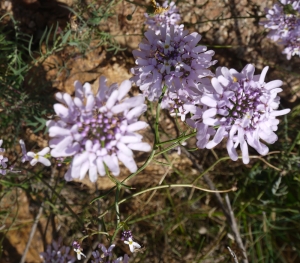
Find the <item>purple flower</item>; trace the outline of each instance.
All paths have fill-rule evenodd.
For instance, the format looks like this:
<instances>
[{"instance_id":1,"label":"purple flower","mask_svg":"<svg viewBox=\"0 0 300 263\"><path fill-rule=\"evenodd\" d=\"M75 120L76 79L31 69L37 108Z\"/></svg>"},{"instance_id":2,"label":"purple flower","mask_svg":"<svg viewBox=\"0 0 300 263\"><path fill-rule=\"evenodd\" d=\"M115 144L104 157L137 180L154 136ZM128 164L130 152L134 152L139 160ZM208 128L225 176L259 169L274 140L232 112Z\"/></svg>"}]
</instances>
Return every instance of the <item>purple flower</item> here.
<instances>
[{"instance_id":1,"label":"purple flower","mask_svg":"<svg viewBox=\"0 0 300 263\"><path fill-rule=\"evenodd\" d=\"M127 230L126 232L126 230L122 232L121 235L121 239L122 241L127 240L130 238L132 238L132 234L131 230Z\"/></svg>"},{"instance_id":2,"label":"purple flower","mask_svg":"<svg viewBox=\"0 0 300 263\"><path fill-rule=\"evenodd\" d=\"M270 9L266 9L266 15L267 21L260 23L266 28L270 30L267 36L274 41L285 46L283 53L287 55L287 59L291 59L291 56L300 55L299 49L300 47L300 21L299 17L300 7L300 1L288 0L281 0L282 5L276 4Z\"/></svg>"},{"instance_id":3,"label":"purple flower","mask_svg":"<svg viewBox=\"0 0 300 263\"><path fill-rule=\"evenodd\" d=\"M201 98L204 93L210 93L213 89L209 78L203 78L199 84L197 88L187 87L183 89L179 89L177 92L173 92L167 91L164 96L161 105L162 109L167 109L170 111L170 115L180 117L182 121L189 121L185 119L188 114L197 115L197 105L202 105Z\"/></svg>"},{"instance_id":4,"label":"purple flower","mask_svg":"<svg viewBox=\"0 0 300 263\"><path fill-rule=\"evenodd\" d=\"M130 236L128 239L129 240L124 241L125 244L129 245L130 250L133 254L135 251L135 249L137 249L141 248L141 245L134 241L133 240Z\"/></svg>"},{"instance_id":5,"label":"purple flower","mask_svg":"<svg viewBox=\"0 0 300 263\"><path fill-rule=\"evenodd\" d=\"M286 54L288 60L290 60L292 56L298 55L299 57L300 55L300 20L296 21L298 22L297 28L294 29L293 32L288 40L287 41L286 40L285 47L282 53L285 54Z\"/></svg>"},{"instance_id":6,"label":"purple flower","mask_svg":"<svg viewBox=\"0 0 300 263\"><path fill-rule=\"evenodd\" d=\"M77 259L80 260L81 260L81 256L87 257L86 256L86 255L82 253L82 249L80 245L77 241L73 241L72 245L74 250L75 251L77 255Z\"/></svg>"},{"instance_id":7,"label":"purple flower","mask_svg":"<svg viewBox=\"0 0 300 263\"><path fill-rule=\"evenodd\" d=\"M10 166L7 164L8 160L9 159L1 154L0 155L0 174L5 175L7 174L7 171L14 172L20 172L18 171L13 171L14 167L15 166L11 165ZM6 149L2 148L1 147L3 143L3 140L1 138L0 142L0 153L3 152L5 152L5 150Z\"/></svg>"},{"instance_id":8,"label":"purple flower","mask_svg":"<svg viewBox=\"0 0 300 263\"><path fill-rule=\"evenodd\" d=\"M161 8L158 3L155 10L162 10L160 11L155 13L154 15L150 15L146 13L145 14L146 19L145 24L148 25L148 29L150 29L156 32L157 33L161 32L160 31L161 26L165 26L176 25L181 19L178 9L173 1L169 3L169 1L165 1Z\"/></svg>"},{"instance_id":9,"label":"purple flower","mask_svg":"<svg viewBox=\"0 0 300 263\"><path fill-rule=\"evenodd\" d=\"M0 166L4 167L2 168L7 168L7 164L6 163L8 160L9 159L1 155L0 156Z\"/></svg>"},{"instance_id":10,"label":"purple flower","mask_svg":"<svg viewBox=\"0 0 300 263\"><path fill-rule=\"evenodd\" d=\"M127 254L124 255L124 259L123 261L123 257L120 257L113 261L112 263L128 263L129 262L129 258Z\"/></svg>"},{"instance_id":11,"label":"purple flower","mask_svg":"<svg viewBox=\"0 0 300 263\"><path fill-rule=\"evenodd\" d=\"M50 149L49 147L45 147L43 150L37 153L32 152L28 152L27 155L28 156L32 158L30 162L31 165L33 166L37 164L39 162L46 166L50 166L51 164L50 160L49 160L45 157L44 156L49 153Z\"/></svg>"},{"instance_id":12,"label":"purple flower","mask_svg":"<svg viewBox=\"0 0 300 263\"><path fill-rule=\"evenodd\" d=\"M73 156L72 162L65 176L66 181L75 178L83 179L88 171L91 182L96 182L98 173L102 176L106 175L105 168L105 164L113 175L117 176L120 172L119 163L120 160L131 172L135 172L137 169L132 150L137 150L146 152L152 150L149 144L142 142L142 136L136 132L148 126L147 123L138 120L141 114L146 111L146 107L143 96L139 95L131 98L125 97L131 87L131 82L127 80L122 83L118 89L117 83L107 87L105 77L101 77L100 82L99 89L96 95L92 93L90 84L86 83L83 87L79 81L75 81L75 96L73 99L69 94L63 93L59 93L55 96L61 103L54 105L54 109L59 118L57 121L50 121L46 124L49 128L50 141L49 145L52 149L50 154L54 157L60 157Z\"/></svg>"},{"instance_id":13,"label":"purple flower","mask_svg":"<svg viewBox=\"0 0 300 263\"><path fill-rule=\"evenodd\" d=\"M0 152L5 152L5 150L6 149L2 148L1 147L3 143L3 140L1 138L0 140Z\"/></svg>"},{"instance_id":14,"label":"purple flower","mask_svg":"<svg viewBox=\"0 0 300 263\"><path fill-rule=\"evenodd\" d=\"M198 140L197 144L200 149L206 144L206 148L211 149L221 142L225 138L227 138L227 151L232 160L238 160L238 155L235 149L240 145L243 161L245 164L249 163L248 143L262 155L266 155L270 149L259 140L261 139L270 144L274 143L277 139L276 131L279 121L275 117L289 113L291 109L278 110L280 98L277 95L281 90L282 81L276 80L265 83L265 76L269 67L265 67L260 75L254 75L255 67L249 63L240 73L233 69L228 70L226 67L218 68L216 75L211 81L215 92L204 94L200 100L204 106L198 110L195 118L190 121L198 130L197 138ZM213 134L212 127L217 127L217 130L212 140L207 143L209 137Z\"/></svg>"},{"instance_id":15,"label":"purple flower","mask_svg":"<svg viewBox=\"0 0 300 263\"><path fill-rule=\"evenodd\" d=\"M215 135L215 130L213 127L209 127L207 124L203 123L203 112L207 110L209 108L205 105L201 104L199 104L194 115L189 119L186 120L186 123L197 130L197 136L196 134L198 148L203 149L205 148L211 136Z\"/></svg>"},{"instance_id":16,"label":"purple flower","mask_svg":"<svg viewBox=\"0 0 300 263\"><path fill-rule=\"evenodd\" d=\"M177 93L180 89L187 90L199 90L201 85L202 79L208 76L214 76L208 68L216 63L216 61L211 61L214 52L210 50L208 52L206 47L197 45L201 38L201 35L197 33L188 34L188 31L183 29L183 25L177 26L172 25L170 26L161 26L158 34L154 30L149 30L145 33L145 37L139 45L140 50L134 50L133 54L135 58L137 66L131 69L134 76L132 79L140 88L140 89L150 101L154 101L158 99L162 93L163 86L166 85L169 92Z\"/></svg>"},{"instance_id":17,"label":"purple flower","mask_svg":"<svg viewBox=\"0 0 300 263\"><path fill-rule=\"evenodd\" d=\"M103 244L99 244L98 247L101 248L102 251L104 256L106 257L109 256L107 257L112 257L112 251L115 246L115 244L112 244L107 250L106 248Z\"/></svg>"},{"instance_id":18,"label":"purple flower","mask_svg":"<svg viewBox=\"0 0 300 263\"><path fill-rule=\"evenodd\" d=\"M6 175L7 171L7 166L6 162L8 161L8 158L3 156L4 155L0 155L0 174L5 175Z\"/></svg>"},{"instance_id":19,"label":"purple flower","mask_svg":"<svg viewBox=\"0 0 300 263\"><path fill-rule=\"evenodd\" d=\"M113 243L107 250L106 248L103 244L99 244L97 248L101 248L102 252L101 253L97 250L92 252L93 258L94 256L94 260L90 261L93 263L127 263L129 262L129 258L127 254L124 255L124 259L123 261L123 257L120 257L115 260L112 261L112 251L115 246Z\"/></svg>"},{"instance_id":20,"label":"purple flower","mask_svg":"<svg viewBox=\"0 0 300 263\"><path fill-rule=\"evenodd\" d=\"M75 240L75 241L72 242L72 244L73 248L78 249L82 250L81 249L81 247L80 243Z\"/></svg>"},{"instance_id":21,"label":"purple flower","mask_svg":"<svg viewBox=\"0 0 300 263\"><path fill-rule=\"evenodd\" d=\"M44 263L71 263L75 262L76 258L69 254L70 252L70 247L68 247L61 245L62 240L61 237L58 241L58 242L53 241L52 244L47 246L47 250L44 252L39 254Z\"/></svg>"},{"instance_id":22,"label":"purple flower","mask_svg":"<svg viewBox=\"0 0 300 263\"><path fill-rule=\"evenodd\" d=\"M196 110L197 98L193 99L193 97L188 91L188 89L182 90L184 89L180 89L177 93L173 92L167 91L165 95L161 104L162 109L167 109L170 111L170 115L180 117L182 121L185 121L186 117L186 115L190 113L195 114ZM200 97L199 98L200 93L198 96L198 101Z\"/></svg>"},{"instance_id":23,"label":"purple flower","mask_svg":"<svg viewBox=\"0 0 300 263\"><path fill-rule=\"evenodd\" d=\"M22 164L23 163L26 161L31 161L32 159L32 157L28 156L27 153L26 147L24 142L21 138L19 142L22 150L22 155L23 153L21 160Z\"/></svg>"},{"instance_id":24,"label":"purple flower","mask_svg":"<svg viewBox=\"0 0 300 263\"><path fill-rule=\"evenodd\" d=\"M94 260L92 260L92 263L109 262L111 261L112 255L112 251L115 246L115 244L112 244L107 250L106 248L103 244L99 244L98 247L99 249L100 247L102 251L101 253L97 250L92 252L92 254L94 258Z\"/></svg>"}]
</instances>

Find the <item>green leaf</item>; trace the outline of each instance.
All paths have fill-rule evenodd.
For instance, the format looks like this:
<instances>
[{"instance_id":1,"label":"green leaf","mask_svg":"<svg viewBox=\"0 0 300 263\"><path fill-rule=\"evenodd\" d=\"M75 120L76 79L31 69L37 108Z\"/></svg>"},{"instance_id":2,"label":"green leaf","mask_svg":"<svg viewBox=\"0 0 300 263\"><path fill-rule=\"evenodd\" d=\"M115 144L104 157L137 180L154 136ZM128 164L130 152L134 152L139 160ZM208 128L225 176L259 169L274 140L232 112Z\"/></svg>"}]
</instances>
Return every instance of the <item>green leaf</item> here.
<instances>
[{"instance_id":1,"label":"green leaf","mask_svg":"<svg viewBox=\"0 0 300 263\"><path fill-rule=\"evenodd\" d=\"M63 37L62 40L62 44L66 44L70 35L72 31L70 30L69 29Z\"/></svg>"}]
</instances>

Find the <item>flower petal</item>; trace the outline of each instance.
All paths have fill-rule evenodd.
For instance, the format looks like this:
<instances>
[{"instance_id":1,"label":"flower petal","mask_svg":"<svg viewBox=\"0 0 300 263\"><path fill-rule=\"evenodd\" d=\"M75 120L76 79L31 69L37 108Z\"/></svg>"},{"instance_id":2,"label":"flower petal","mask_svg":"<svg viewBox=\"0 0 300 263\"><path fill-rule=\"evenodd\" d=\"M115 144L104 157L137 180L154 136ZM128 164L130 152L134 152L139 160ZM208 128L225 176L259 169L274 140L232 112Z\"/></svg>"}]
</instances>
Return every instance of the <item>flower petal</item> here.
<instances>
[{"instance_id":1,"label":"flower petal","mask_svg":"<svg viewBox=\"0 0 300 263\"><path fill-rule=\"evenodd\" d=\"M121 151L118 151L117 154L118 157L121 162L128 168L131 173L133 173L137 171L137 166L132 156L129 156L125 154Z\"/></svg>"},{"instance_id":2,"label":"flower petal","mask_svg":"<svg viewBox=\"0 0 300 263\"><path fill-rule=\"evenodd\" d=\"M120 101L126 96L131 88L132 84L131 81L127 80L126 80L122 82L119 88L119 90L117 100Z\"/></svg>"},{"instance_id":3,"label":"flower petal","mask_svg":"<svg viewBox=\"0 0 300 263\"><path fill-rule=\"evenodd\" d=\"M140 143L131 143L127 144L127 147L133 150L148 152L151 150L151 146L147 143L143 142L138 142Z\"/></svg>"},{"instance_id":4,"label":"flower petal","mask_svg":"<svg viewBox=\"0 0 300 263\"><path fill-rule=\"evenodd\" d=\"M37 153L39 156L43 156L47 154L48 152L49 154L50 148L49 147L45 147L43 150Z\"/></svg>"},{"instance_id":5,"label":"flower petal","mask_svg":"<svg viewBox=\"0 0 300 263\"><path fill-rule=\"evenodd\" d=\"M50 160L42 156L39 156L39 157L38 161L44 165L47 166L51 166L51 164Z\"/></svg>"}]
</instances>

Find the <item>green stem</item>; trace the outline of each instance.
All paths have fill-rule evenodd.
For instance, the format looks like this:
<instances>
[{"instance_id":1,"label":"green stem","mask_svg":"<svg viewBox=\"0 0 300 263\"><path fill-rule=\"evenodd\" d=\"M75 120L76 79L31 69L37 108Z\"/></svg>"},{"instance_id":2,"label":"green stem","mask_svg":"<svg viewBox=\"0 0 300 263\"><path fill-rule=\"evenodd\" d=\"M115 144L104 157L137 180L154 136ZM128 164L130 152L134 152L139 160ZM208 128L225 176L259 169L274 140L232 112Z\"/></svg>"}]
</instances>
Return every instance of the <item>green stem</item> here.
<instances>
[{"instance_id":1,"label":"green stem","mask_svg":"<svg viewBox=\"0 0 300 263\"><path fill-rule=\"evenodd\" d=\"M204 45L208 47L215 48L227 48L240 47L237 45L211 45L203 43L201 44Z\"/></svg>"},{"instance_id":2,"label":"green stem","mask_svg":"<svg viewBox=\"0 0 300 263\"><path fill-rule=\"evenodd\" d=\"M177 138L169 140L162 142L156 144L156 146L161 146L165 144L175 142L179 142L184 141L196 135L198 133L196 132L192 132L192 133L187 135L181 136Z\"/></svg>"},{"instance_id":3,"label":"green stem","mask_svg":"<svg viewBox=\"0 0 300 263\"><path fill-rule=\"evenodd\" d=\"M97 234L101 234L109 236L109 234L107 232L97 231L95 232L94 232L88 235L86 235L80 238L79 241L81 242L85 239L89 237Z\"/></svg>"},{"instance_id":4,"label":"green stem","mask_svg":"<svg viewBox=\"0 0 300 263\"><path fill-rule=\"evenodd\" d=\"M111 245L114 239L115 241L115 238L120 229L121 229L120 224L118 224L116 230L115 230L113 235L112 236L110 240Z\"/></svg>"},{"instance_id":5,"label":"green stem","mask_svg":"<svg viewBox=\"0 0 300 263\"><path fill-rule=\"evenodd\" d=\"M161 103L163 99L165 93L167 89L167 85L166 87L165 84L162 90L162 93L159 98L159 100L157 106L156 112L155 125L155 148L156 148L158 143L160 142L159 129L158 130L159 126L159 119L161 107Z\"/></svg>"},{"instance_id":6,"label":"green stem","mask_svg":"<svg viewBox=\"0 0 300 263\"><path fill-rule=\"evenodd\" d=\"M288 154L290 154L292 150L293 150L295 146L298 142L298 141L300 138L300 131L299 131L296 138L294 140L290 148L287 153Z\"/></svg>"},{"instance_id":7,"label":"green stem","mask_svg":"<svg viewBox=\"0 0 300 263\"><path fill-rule=\"evenodd\" d=\"M44 168L39 172L37 177L55 194L60 200L63 204L69 211L77 220L81 225L83 228L84 224L83 222L78 216L71 208L66 202L62 196L56 192L54 188L45 181L40 173L44 170ZM29 180L37 175L32 172L32 171L23 168L23 170L33 175L33 176L29 178L22 182L23 185L25 181L29 181ZM18 169L17 167L16 169Z\"/></svg>"},{"instance_id":8,"label":"green stem","mask_svg":"<svg viewBox=\"0 0 300 263\"><path fill-rule=\"evenodd\" d=\"M229 155L228 157L223 157L219 159L212 165L202 173L192 182L193 184L203 176L211 170L219 163L223 161L228 160L230 159Z\"/></svg>"},{"instance_id":9,"label":"green stem","mask_svg":"<svg viewBox=\"0 0 300 263\"><path fill-rule=\"evenodd\" d=\"M166 152L170 150L179 145L179 140L178 142L171 145L165 148L159 152L154 155L154 157L158 156L165 153Z\"/></svg>"},{"instance_id":10,"label":"green stem","mask_svg":"<svg viewBox=\"0 0 300 263\"><path fill-rule=\"evenodd\" d=\"M130 175L121 182L122 183L124 183L139 173L147 167L148 165L152 160L155 154L155 150L152 150L152 151L150 155L144 164L134 173Z\"/></svg>"},{"instance_id":11,"label":"green stem","mask_svg":"<svg viewBox=\"0 0 300 263\"><path fill-rule=\"evenodd\" d=\"M219 159L212 165L199 175L192 183L193 184L203 176L211 170L219 163L226 160L230 160L232 159L228 156L229 157L223 157ZM249 158L255 158L259 159L265 163L270 167L278 171L280 171L281 170L272 165L263 159L262 156L250 155ZM242 159L243 158L242 156L238 156L238 159ZM268 154L269 156L271 153L271 152ZM274 153L276 152L272 152L272 155Z\"/></svg>"},{"instance_id":12,"label":"green stem","mask_svg":"<svg viewBox=\"0 0 300 263\"><path fill-rule=\"evenodd\" d=\"M118 201L119 201L120 185L121 184L117 185L117 187L115 199L115 206L117 221L117 225L119 225L120 221L120 217L119 206Z\"/></svg>"},{"instance_id":13,"label":"green stem","mask_svg":"<svg viewBox=\"0 0 300 263\"><path fill-rule=\"evenodd\" d=\"M179 116L180 118L180 115L176 115L179 113L178 109L175 109L176 116L175 114L174 119L174 120L176 127L180 134L181 132L182 134L182 129L179 124L178 119Z\"/></svg>"},{"instance_id":14,"label":"green stem","mask_svg":"<svg viewBox=\"0 0 300 263\"><path fill-rule=\"evenodd\" d=\"M126 178L120 183L119 184L121 185L139 173L147 167L148 165L152 160L154 156L155 152L155 150L152 150L152 151L150 155L144 164L134 173L133 173ZM115 186L111 188L104 196L108 194L114 190L117 186ZM89 203L91 204L97 200L103 197L103 196L95 198Z\"/></svg>"},{"instance_id":15,"label":"green stem","mask_svg":"<svg viewBox=\"0 0 300 263\"><path fill-rule=\"evenodd\" d=\"M134 197L135 197L147 192L161 189L170 188L186 187L189 188L195 188L195 189L211 193L225 193L233 191L237 191L235 187L230 188L232 189L222 190L212 190L199 187L192 184L168 184L166 185L161 185L149 188L136 193L130 196L125 198L118 202L119 205ZM98 218L100 218L107 214L110 208L108 208L105 212L101 214Z\"/></svg>"},{"instance_id":16,"label":"green stem","mask_svg":"<svg viewBox=\"0 0 300 263\"><path fill-rule=\"evenodd\" d=\"M58 194L53 187L48 184L40 175L39 178L54 194L60 199L60 200L63 204L76 219L81 225L83 228L84 224L83 222L78 216L71 208L66 202L63 197Z\"/></svg>"}]
</instances>

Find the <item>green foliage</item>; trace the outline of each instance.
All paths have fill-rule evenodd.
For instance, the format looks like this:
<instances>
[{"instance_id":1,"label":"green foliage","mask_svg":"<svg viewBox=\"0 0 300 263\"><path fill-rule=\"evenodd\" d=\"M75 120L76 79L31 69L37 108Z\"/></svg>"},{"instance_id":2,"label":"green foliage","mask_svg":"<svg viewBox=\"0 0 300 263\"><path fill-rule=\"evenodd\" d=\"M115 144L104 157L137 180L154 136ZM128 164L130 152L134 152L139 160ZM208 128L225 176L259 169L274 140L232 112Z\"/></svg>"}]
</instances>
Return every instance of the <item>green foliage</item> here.
<instances>
[{"instance_id":1,"label":"green foliage","mask_svg":"<svg viewBox=\"0 0 300 263\"><path fill-rule=\"evenodd\" d=\"M63 29L57 24L45 29L42 35L37 39L23 33L18 26L19 22L14 19L14 17L8 14L0 18L0 57L1 61L0 72L0 108L2 113L0 116L1 128L4 129L10 125L27 125L35 127L34 133L44 129L46 116L53 114L53 102L54 104L52 83L46 80L44 71L42 64L49 56L63 52L66 47L71 46L77 48L77 52L84 55L92 49L105 45L108 50L117 52L121 48L110 34L101 30L99 24L112 16L111 9L114 5L114 1L110 1L97 7L92 3L87 6L77 5L69 11L76 15L70 19L70 23ZM10 21L4 23L5 16L10 16ZM97 39L97 45L91 46L91 43ZM7 23L12 26L7 26Z\"/></svg>"},{"instance_id":2,"label":"green foliage","mask_svg":"<svg viewBox=\"0 0 300 263\"><path fill-rule=\"evenodd\" d=\"M0 102L2 113L0 114L1 128L5 129L11 125L18 126L28 120L36 116L40 117L46 113L50 108L50 100L45 96L45 87L41 86L28 89L27 85L31 82L31 78L28 74L33 65L26 46L30 43L30 36L26 35L19 31L18 23L12 16L10 22L14 26L7 30L9 27L2 25L0 28L0 50L1 48L0 57L2 63L0 75ZM28 78L27 83L24 79Z\"/></svg>"}]
</instances>

